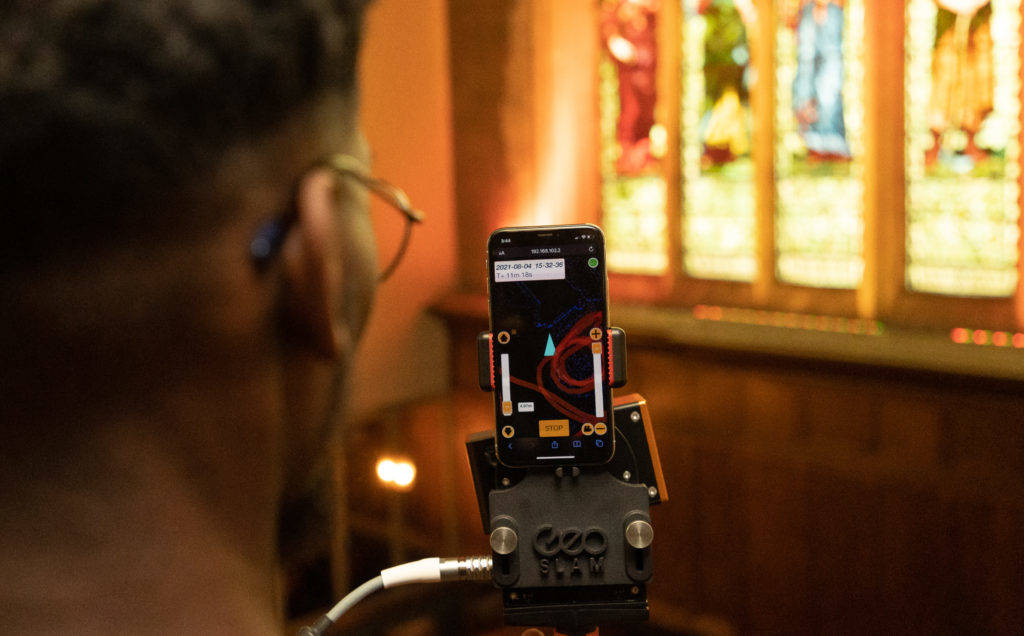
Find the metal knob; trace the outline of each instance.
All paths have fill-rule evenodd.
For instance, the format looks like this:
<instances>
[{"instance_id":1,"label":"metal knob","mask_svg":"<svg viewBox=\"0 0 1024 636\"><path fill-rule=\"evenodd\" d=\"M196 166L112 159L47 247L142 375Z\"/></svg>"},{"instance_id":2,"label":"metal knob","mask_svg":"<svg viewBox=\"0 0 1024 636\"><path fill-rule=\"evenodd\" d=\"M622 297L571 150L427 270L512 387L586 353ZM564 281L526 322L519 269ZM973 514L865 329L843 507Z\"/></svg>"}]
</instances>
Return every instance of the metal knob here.
<instances>
[{"instance_id":1,"label":"metal knob","mask_svg":"<svg viewBox=\"0 0 1024 636\"><path fill-rule=\"evenodd\" d=\"M627 542L632 548L639 549L645 549L651 545L653 538L653 528L647 521L638 519L631 522L627 525L625 532L625 537ZM492 546L493 544L493 534L492 536Z\"/></svg>"},{"instance_id":2,"label":"metal knob","mask_svg":"<svg viewBox=\"0 0 1024 636\"><path fill-rule=\"evenodd\" d=\"M501 526L494 529L490 535L490 545L494 553L499 555L506 556L512 553L516 550L518 543L518 535L514 530L506 526Z\"/></svg>"}]
</instances>

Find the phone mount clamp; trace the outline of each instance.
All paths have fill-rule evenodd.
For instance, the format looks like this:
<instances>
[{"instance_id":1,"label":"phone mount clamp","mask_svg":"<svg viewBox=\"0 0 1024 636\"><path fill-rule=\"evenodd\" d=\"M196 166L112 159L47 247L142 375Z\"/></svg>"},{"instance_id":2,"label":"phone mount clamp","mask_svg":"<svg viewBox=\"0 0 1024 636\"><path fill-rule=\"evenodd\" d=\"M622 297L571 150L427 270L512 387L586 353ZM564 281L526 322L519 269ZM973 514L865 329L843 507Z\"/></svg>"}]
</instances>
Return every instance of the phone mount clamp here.
<instances>
[{"instance_id":1,"label":"phone mount clamp","mask_svg":"<svg viewBox=\"0 0 1024 636\"><path fill-rule=\"evenodd\" d=\"M638 393L615 398L612 411L616 449L611 461L598 467L566 465L518 469L502 465L496 458L494 430L471 434L466 443L484 532L489 533L493 560L492 581L502 590L504 618L508 625L549 626L567 634L585 634L605 623L633 623L647 620L649 614L645 585L653 573L651 546L654 539L649 507L668 499L646 401ZM619 328L610 328L609 335L612 358L611 387L620 387L626 383L625 333ZM478 336L479 385L486 391L494 390L493 336L486 331Z\"/></svg>"}]
</instances>

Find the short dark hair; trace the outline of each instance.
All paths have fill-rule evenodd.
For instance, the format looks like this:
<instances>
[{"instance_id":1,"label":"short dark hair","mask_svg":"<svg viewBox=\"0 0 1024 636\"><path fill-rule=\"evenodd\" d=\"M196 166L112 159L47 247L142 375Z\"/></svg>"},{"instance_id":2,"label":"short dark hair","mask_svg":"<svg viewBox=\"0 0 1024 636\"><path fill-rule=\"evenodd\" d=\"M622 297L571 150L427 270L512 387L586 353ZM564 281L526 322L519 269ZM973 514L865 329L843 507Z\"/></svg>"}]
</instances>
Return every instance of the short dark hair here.
<instances>
[{"instance_id":1,"label":"short dark hair","mask_svg":"<svg viewBox=\"0 0 1024 636\"><path fill-rule=\"evenodd\" d=\"M218 161L233 144L272 129L296 108L330 87L352 92L365 0L7 0L0 9L0 250L31 254L57 239L98 243L107 237L153 229L174 220L141 218L138 205L160 201L195 180Z\"/></svg>"}]
</instances>

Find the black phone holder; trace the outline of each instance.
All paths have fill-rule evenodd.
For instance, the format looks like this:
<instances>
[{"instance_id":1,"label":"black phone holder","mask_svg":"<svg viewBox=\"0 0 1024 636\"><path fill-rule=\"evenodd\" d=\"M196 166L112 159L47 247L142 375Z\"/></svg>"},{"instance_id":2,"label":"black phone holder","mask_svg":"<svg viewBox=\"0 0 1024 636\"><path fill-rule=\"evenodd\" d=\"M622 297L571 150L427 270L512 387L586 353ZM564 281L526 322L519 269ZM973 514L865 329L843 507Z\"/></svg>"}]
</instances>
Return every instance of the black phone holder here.
<instances>
[{"instance_id":1,"label":"black phone holder","mask_svg":"<svg viewBox=\"0 0 1024 636\"><path fill-rule=\"evenodd\" d=\"M637 623L649 618L645 584L653 574L651 551L653 533L649 506L668 500L646 402L641 396L634 394L615 399L612 410L616 448L613 458L602 466L561 465L530 468L505 467L497 460L494 430L477 433L467 438L467 447L483 528L490 536L493 561L492 580L502 590L505 622L510 625L551 626L566 634L584 634L605 623ZM626 383L625 333L613 327L609 331L613 389ZM479 383L483 390L494 390L494 366L490 332L478 335Z\"/></svg>"}]
</instances>

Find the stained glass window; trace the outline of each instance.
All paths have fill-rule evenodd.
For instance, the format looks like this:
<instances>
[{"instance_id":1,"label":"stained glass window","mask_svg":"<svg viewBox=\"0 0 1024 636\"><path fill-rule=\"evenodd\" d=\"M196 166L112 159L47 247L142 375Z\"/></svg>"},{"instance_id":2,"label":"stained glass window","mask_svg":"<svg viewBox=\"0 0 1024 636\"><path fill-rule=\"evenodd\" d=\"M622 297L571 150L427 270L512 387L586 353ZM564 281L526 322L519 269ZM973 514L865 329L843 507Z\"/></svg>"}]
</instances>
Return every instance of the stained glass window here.
<instances>
[{"instance_id":1,"label":"stained glass window","mask_svg":"<svg viewBox=\"0 0 1024 636\"><path fill-rule=\"evenodd\" d=\"M756 13L752 0L684 0L682 133L683 223L684 266L689 275L699 278L751 281L756 273L755 240L755 202L751 145L752 117L750 95L755 76L751 63L750 35L755 32Z\"/></svg>"},{"instance_id":2,"label":"stained glass window","mask_svg":"<svg viewBox=\"0 0 1024 636\"><path fill-rule=\"evenodd\" d=\"M665 127L656 123L658 50L657 33L657 10L659 0L602 0L600 7L600 22L602 50L599 72L599 82L603 224L606 232L608 266L614 271L626 273L659 274L666 272L668 264L668 243L666 209L666 182L661 168L667 141Z\"/></svg>"},{"instance_id":3,"label":"stained glass window","mask_svg":"<svg viewBox=\"0 0 1024 636\"><path fill-rule=\"evenodd\" d=\"M863 275L863 162L863 80L864 9L862 0L777 0L776 55L776 189L775 240L777 277L783 282L819 287L856 288Z\"/></svg>"},{"instance_id":4,"label":"stained glass window","mask_svg":"<svg viewBox=\"0 0 1024 636\"><path fill-rule=\"evenodd\" d=\"M907 5L906 70L907 287L916 291L967 296L1012 296L1017 283L1018 237L1020 82L1020 0L910 0Z\"/></svg>"}]
</instances>

